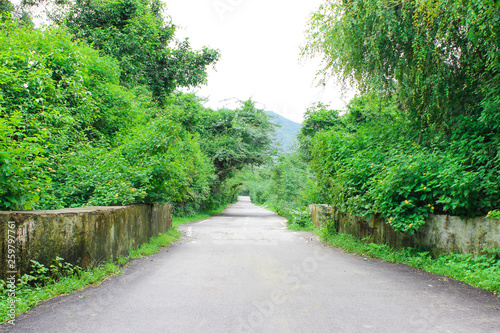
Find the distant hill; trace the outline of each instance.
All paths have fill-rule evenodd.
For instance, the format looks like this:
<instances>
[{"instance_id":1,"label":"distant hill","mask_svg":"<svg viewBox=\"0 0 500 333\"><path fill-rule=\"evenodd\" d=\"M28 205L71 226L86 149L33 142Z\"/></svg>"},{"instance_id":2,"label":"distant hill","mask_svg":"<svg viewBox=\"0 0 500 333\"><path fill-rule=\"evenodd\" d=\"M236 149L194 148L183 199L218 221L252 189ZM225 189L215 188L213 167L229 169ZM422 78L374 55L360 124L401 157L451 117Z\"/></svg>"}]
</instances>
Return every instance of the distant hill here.
<instances>
[{"instance_id":1,"label":"distant hill","mask_svg":"<svg viewBox=\"0 0 500 333\"><path fill-rule=\"evenodd\" d=\"M299 132L302 125L299 123L294 122L282 116L271 111L265 111L270 117L272 122L276 124L281 125L276 131L274 141L276 146L281 154L283 154L291 151L291 149L297 141L296 137Z\"/></svg>"}]
</instances>

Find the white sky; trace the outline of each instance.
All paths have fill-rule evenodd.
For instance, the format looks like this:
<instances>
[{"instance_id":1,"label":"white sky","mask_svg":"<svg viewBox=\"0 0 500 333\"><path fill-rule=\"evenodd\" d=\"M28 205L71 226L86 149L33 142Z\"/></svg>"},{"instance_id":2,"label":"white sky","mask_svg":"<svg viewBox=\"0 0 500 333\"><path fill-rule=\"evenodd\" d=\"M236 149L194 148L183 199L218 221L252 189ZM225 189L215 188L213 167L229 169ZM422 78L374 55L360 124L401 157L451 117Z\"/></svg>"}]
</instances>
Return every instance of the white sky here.
<instances>
[{"instance_id":1,"label":"white sky","mask_svg":"<svg viewBox=\"0 0 500 333\"><path fill-rule=\"evenodd\" d=\"M304 43L306 26L310 13L318 8L322 0L177 0L163 0L167 5L167 14L171 16L174 24L178 25L177 38L182 39L188 36L194 50L204 46L220 49L221 59L216 66L216 71L209 70L208 84L196 90L198 95L209 98L206 106L216 108L224 106L233 107L235 103L228 103L228 99L246 100L251 97L260 107L277 113L296 122L301 122L305 111L314 102L319 101L326 102L336 109L344 109L349 97L343 97L339 88L332 82L325 87L316 87L315 74L319 68L317 63L307 62L304 66L299 63L300 52L298 47Z\"/></svg>"}]
</instances>

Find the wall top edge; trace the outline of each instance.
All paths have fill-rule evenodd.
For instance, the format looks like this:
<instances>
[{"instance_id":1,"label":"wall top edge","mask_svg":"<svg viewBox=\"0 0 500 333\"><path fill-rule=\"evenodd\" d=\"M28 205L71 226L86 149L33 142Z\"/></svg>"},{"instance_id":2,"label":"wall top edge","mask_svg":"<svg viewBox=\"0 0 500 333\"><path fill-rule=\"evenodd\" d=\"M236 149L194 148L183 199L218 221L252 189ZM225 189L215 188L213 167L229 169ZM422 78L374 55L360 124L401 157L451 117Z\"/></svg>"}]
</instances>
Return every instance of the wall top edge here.
<instances>
[{"instance_id":1,"label":"wall top edge","mask_svg":"<svg viewBox=\"0 0 500 333\"><path fill-rule=\"evenodd\" d=\"M17 211L0 211L0 215L10 215L14 214L19 215L35 215L58 214L65 214L84 213L88 213L106 211L111 211L124 209L130 206L90 206L86 207L69 208L54 210L39 210Z\"/></svg>"},{"instance_id":2,"label":"wall top edge","mask_svg":"<svg viewBox=\"0 0 500 333\"><path fill-rule=\"evenodd\" d=\"M467 217L463 218L459 216L453 215L433 214L429 214L426 220L431 219L445 219L443 218L452 219L459 219L464 221L485 220L491 221L496 223L500 223L500 219L492 218L490 218L484 215L480 216L471 217ZM327 207L336 209L334 208L336 207L326 204L309 204L311 205L307 205L308 209L315 207ZM348 213L343 211L340 213L343 213L348 214Z\"/></svg>"}]
</instances>

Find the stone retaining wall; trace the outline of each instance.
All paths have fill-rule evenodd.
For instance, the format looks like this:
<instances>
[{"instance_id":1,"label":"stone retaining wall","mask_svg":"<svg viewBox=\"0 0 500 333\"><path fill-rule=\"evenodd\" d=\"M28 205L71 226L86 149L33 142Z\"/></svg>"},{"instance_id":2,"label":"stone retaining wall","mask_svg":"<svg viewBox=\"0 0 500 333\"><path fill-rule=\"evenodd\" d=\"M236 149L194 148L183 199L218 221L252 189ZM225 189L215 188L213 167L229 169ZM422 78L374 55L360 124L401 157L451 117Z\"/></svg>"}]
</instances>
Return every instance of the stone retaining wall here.
<instances>
[{"instance_id":1,"label":"stone retaining wall","mask_svg":"<svg viewBox=\"0 0 500 333\"><path fill-rule=\"evenodd\" d=\"M413 236L395 232L390 225L381 219L373 217L368 220L347 214L327 205L309 205L308 210L312 216L314 222L318 227L333 222L337 231L353 235L361 239L370 238L374 243L387 244L395 248L410 247L419 247L430 250L437 254L445 252L479 254L483 248L500 248L500 220L481 217L462 219L456 216L440 215L430 215L423 226Z\"/></svg>"},{"instance_id":2,"label":"stone retaining wall","mask_svg":"<svg viewBox=\"0 0 500 333\"><path fill-rule=\"evenodd\" d=\"M136 247L147 241L151 237L167 231L172 227L172 207L168 204L160 206L142 205L137 205L114 207L88 207L46 211L22 211L0 212L0 279L4 278L9 270L8 263L12 256L12 249L15 249L15 270L20 275L30 272L30 260L35 260L48 267L57 256L62 257L67 262L84 267L92 263L97 262L116 260L117 256L126 256L131 248ZM11 252L9 259L9 248Z\"/></svg>"}]
</instances>

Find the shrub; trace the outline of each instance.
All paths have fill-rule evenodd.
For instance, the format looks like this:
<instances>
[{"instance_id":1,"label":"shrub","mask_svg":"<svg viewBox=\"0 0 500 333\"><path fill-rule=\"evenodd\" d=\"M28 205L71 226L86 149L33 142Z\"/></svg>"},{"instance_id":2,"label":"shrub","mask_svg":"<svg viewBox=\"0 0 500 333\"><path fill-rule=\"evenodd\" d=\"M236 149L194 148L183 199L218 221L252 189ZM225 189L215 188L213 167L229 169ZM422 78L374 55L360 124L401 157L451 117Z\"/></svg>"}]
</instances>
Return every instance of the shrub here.
<instances>
[{"instance_id":1,"label":"shrub","mask_svg":"<svg viewBox=\"0 0 500 333\"><path fill-rule=\"evenodd\" d=\"M380 123L371 123L359 127L356 132L332 131L319 133L314 139L313 160L311 164L317 175L325 200L346 212L364 217L376 215L384 218L397 230L412 233L425 223L425 219L429 213L469 216L485 215L490 211L500 207L500 152L498 148L498 138L481 124L464 116L459 124L448 137L427 135L418 143L419 137L413 134L402 120L395 120L386 124Z\"/></svg>"}]
</instances>

